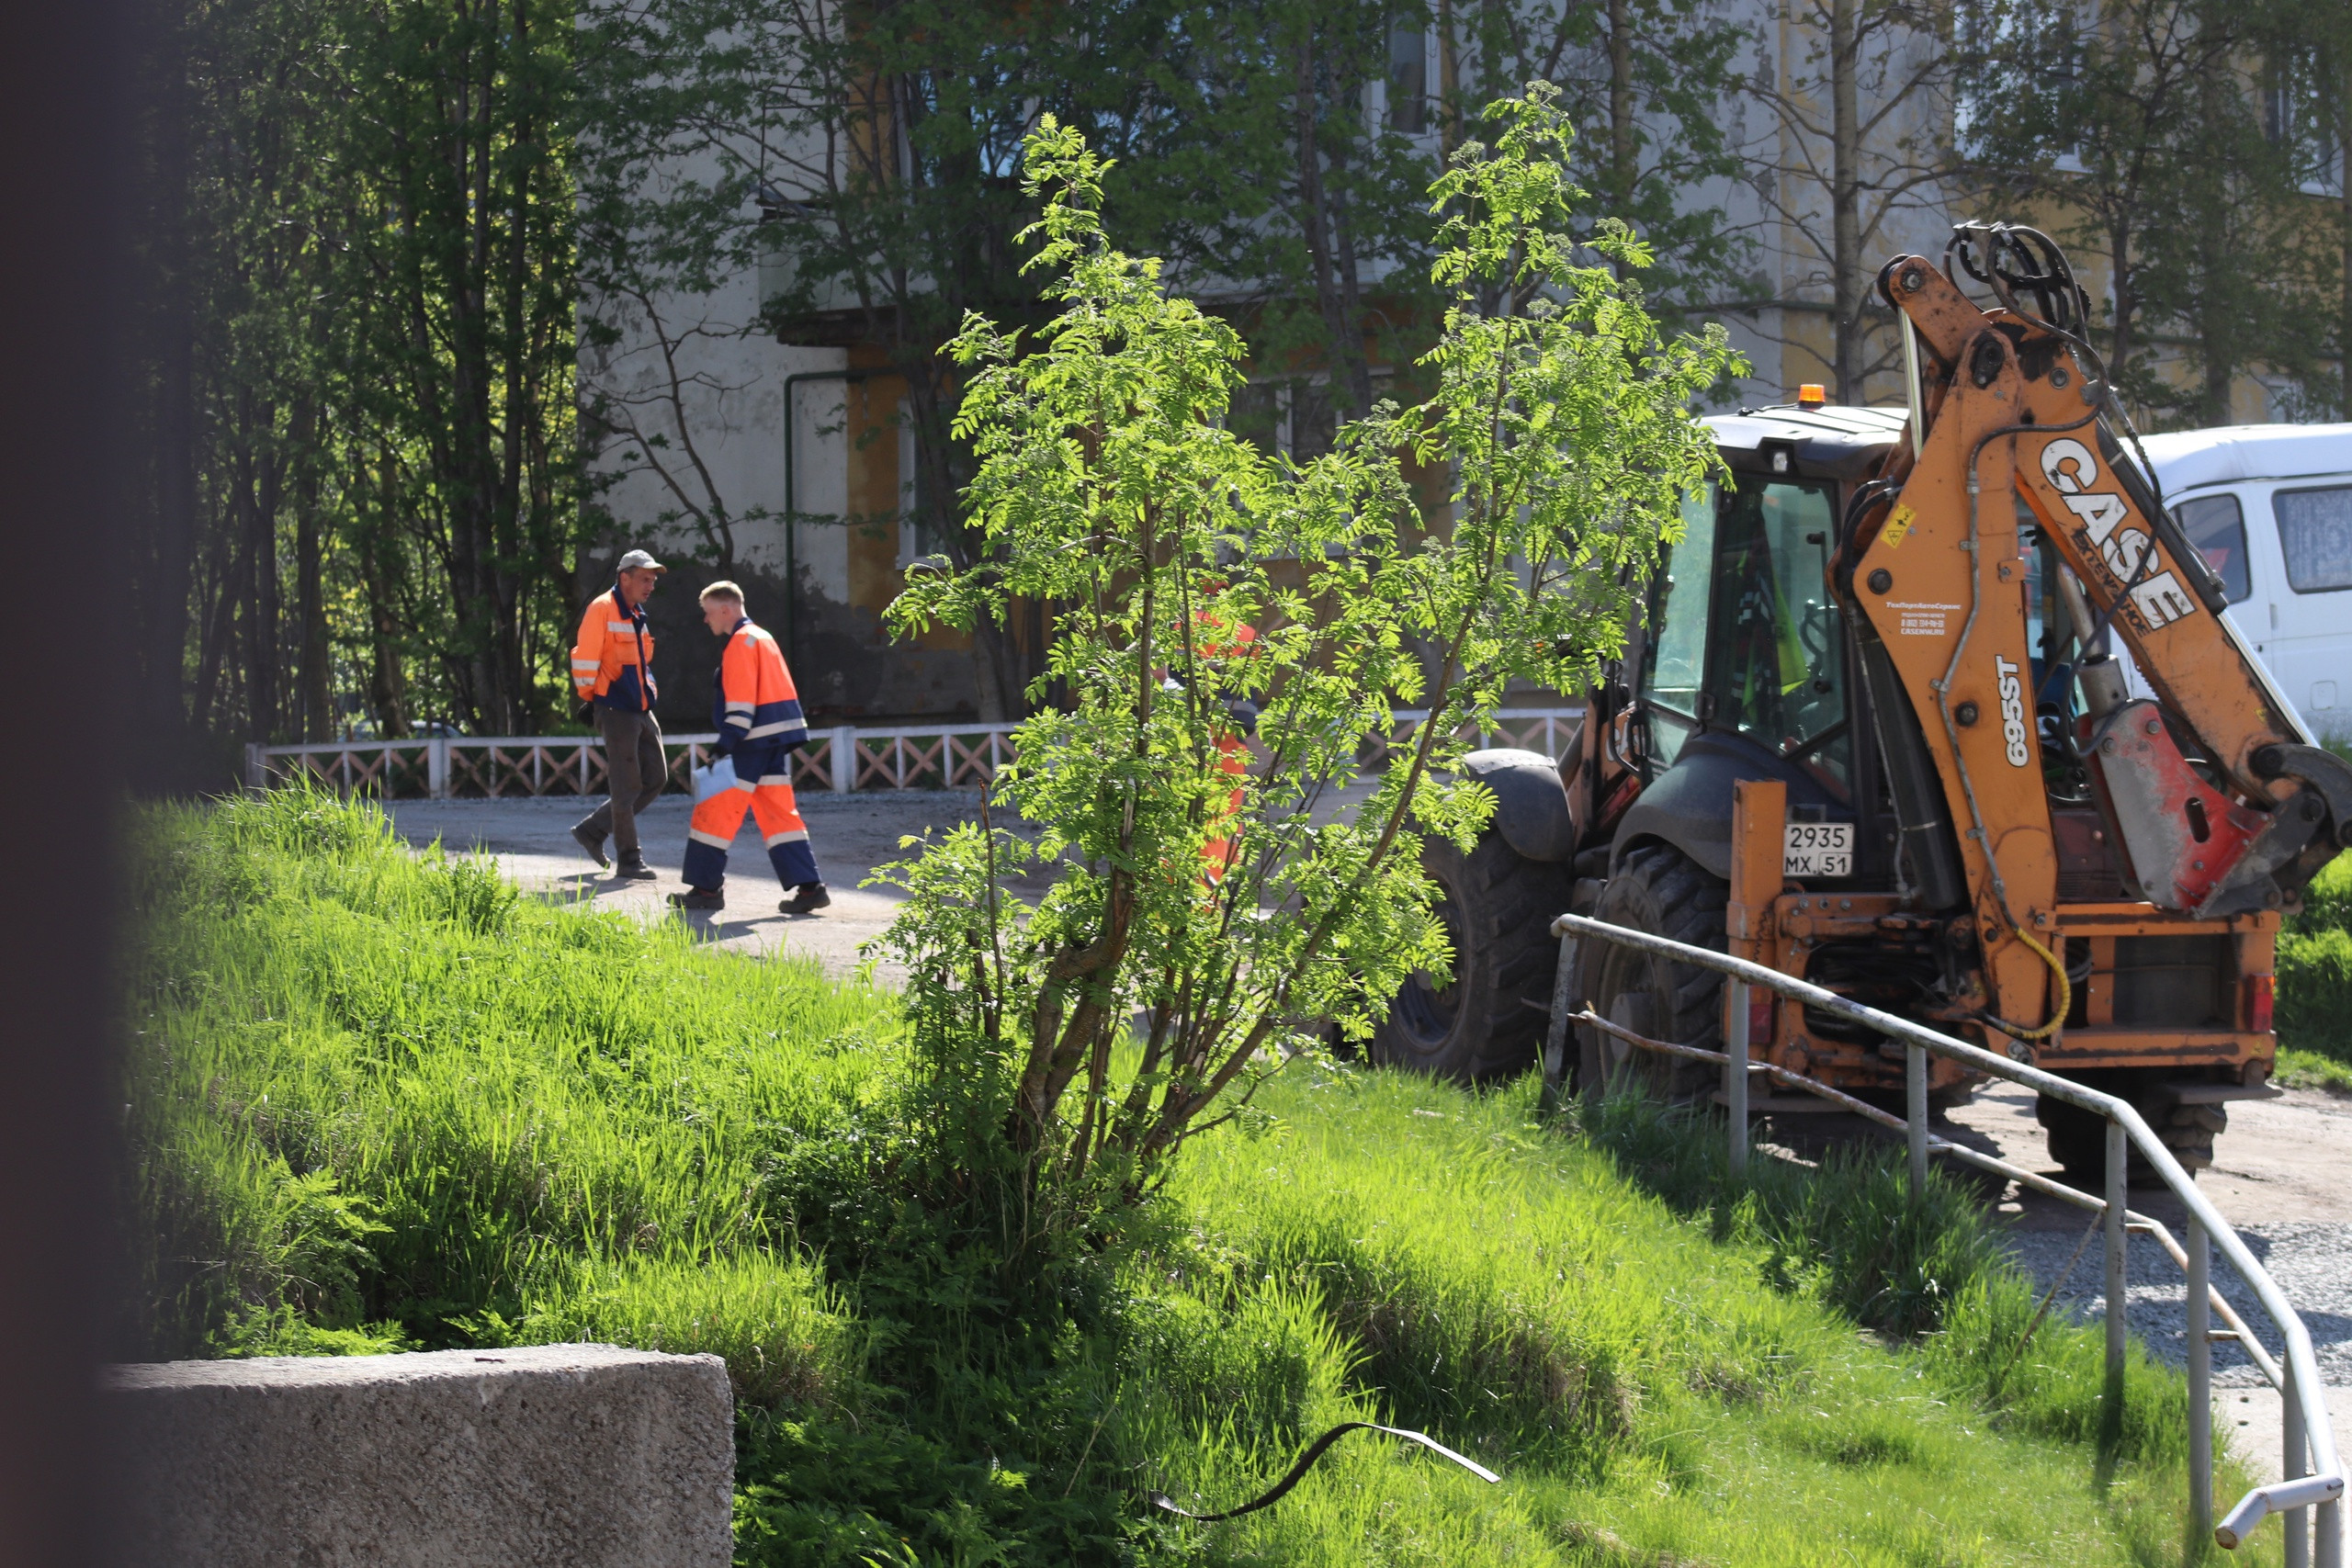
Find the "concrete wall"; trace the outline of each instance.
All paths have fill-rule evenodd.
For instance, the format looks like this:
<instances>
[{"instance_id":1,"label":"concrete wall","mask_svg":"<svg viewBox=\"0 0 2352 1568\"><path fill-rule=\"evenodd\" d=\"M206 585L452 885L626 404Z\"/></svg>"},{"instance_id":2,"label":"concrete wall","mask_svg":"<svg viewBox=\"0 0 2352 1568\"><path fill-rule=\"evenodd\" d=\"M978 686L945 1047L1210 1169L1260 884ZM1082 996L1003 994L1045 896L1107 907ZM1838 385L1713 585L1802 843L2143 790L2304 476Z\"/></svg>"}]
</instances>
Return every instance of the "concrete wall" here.
<instances>
[{"instance_id":1,"label":"concrete wall","mask_svg":"<svg viewBox=\"0 0 2352 1568\"><path fill-rule=\"evenodd\" d=\"M729 1562L734 1413L725 1362L714 1356L678 1357L588 1345L351 1358L279 1358L111 1368L106 1394L125 1454L120 1561L144 1568L442 1568L496 1564L503 1568L723 1568Z\"/></svg>"}]
</instances>

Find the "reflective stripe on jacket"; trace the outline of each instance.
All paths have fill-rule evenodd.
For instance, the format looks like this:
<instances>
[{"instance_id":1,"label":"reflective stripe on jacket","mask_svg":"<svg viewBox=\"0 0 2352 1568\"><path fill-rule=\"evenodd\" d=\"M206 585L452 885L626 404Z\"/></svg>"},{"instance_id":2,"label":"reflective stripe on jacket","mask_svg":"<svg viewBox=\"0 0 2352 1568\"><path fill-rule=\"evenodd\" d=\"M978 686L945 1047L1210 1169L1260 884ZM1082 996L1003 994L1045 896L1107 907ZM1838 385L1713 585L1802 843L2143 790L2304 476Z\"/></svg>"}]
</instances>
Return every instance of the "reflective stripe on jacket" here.
<instances>
[{"instance_id":1,"label":"reflective stripe on jacket","mask_svg":"<svg viewBox=\"0 0 2352 1568\"><path fill-rule=\"evenodd\" d=\"M650 710L659 694L649 666L655 643L641 605L633 612L623 604L616 588L593 600L583 616L572 653L571 672L580 700L639 712Z\"/></svg>"},{"instance_id":2,"label":"reflective stripe on jacket","mask_svg":"<svg viewBox=\"0 0 2352 1568\"><path fill-rule=\"evenodd\" d=\"M807 728L794 682L774 636L747 618L740 621L724 649L714 689L713 717L721 753L731 753L738 745L791 747L806 742Z\"/></svg>"}]
</instances>

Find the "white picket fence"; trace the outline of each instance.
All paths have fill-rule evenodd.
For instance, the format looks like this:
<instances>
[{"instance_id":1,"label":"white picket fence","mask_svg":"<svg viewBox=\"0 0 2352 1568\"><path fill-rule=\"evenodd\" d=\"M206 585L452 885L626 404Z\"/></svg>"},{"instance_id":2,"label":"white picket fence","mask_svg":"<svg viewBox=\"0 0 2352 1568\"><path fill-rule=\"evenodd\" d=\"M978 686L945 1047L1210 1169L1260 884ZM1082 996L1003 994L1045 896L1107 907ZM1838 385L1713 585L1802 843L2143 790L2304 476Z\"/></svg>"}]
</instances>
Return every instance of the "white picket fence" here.
<instances>
[{"instance_id":1,"label":"white picket fence","mask_svg":"<svg viewBox=\"0 0 2352 1568\"><path fill-rule=\"evenodd\" d=\"M244 783L254 790L304 776L338 793L393 798L487 798L603 795L606 784L602 742L594 737L435 738L244 747ZM992 782L1000 766L1012 760L1013 724L956 724L816 730L792 758L792 780L798 790L837 793L980 787ZM1480 744L1515 746L1556 756L1583 712L1580 708L1503 709ZM667 736L670 784L682 791L690 787L689 772L715 756L716 733ZM1379 765L1427 716L1423 711L1397 710L1392 732L1367 738L1365 761Z\"/></svg>"}]
</instances>

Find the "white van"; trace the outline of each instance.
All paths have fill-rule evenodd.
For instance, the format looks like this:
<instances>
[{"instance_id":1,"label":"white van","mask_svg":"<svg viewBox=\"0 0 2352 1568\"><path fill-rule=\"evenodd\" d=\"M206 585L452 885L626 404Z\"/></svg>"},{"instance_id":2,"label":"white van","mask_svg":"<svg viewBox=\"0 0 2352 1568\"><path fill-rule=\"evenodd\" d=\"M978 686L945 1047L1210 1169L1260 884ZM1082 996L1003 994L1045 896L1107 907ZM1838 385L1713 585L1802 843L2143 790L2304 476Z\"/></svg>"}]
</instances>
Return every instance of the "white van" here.
<instances>
[{"instance_id":1,"label":"white van","mask_svg":"<svg viewBox=\"0 0 2352 1568\"><path fill-rule=\"evenodd\" d=\"M2148 435L2143 441L2168 506L2226 585L2231 619L2242 641L2264 660L2278 691L2296 705L2307 728L2321 739L2352 742L2352 423L2320 425L2245 425Z\"/></svg>"}]
</instances>

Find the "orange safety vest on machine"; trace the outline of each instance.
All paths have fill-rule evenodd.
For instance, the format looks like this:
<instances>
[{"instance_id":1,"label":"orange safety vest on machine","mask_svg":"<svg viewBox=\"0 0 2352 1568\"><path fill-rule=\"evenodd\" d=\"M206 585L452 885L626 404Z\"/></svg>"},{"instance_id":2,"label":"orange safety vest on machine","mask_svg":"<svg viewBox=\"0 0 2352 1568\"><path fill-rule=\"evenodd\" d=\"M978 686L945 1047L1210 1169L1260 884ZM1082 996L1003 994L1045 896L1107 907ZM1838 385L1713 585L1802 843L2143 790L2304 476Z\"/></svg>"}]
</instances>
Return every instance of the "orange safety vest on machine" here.
<instances>
[{"instance_id":1,"label":"orange safety vest on machine","mask_svg":"<svg viewBox=\"0 0 2352 1568\"><path fill-rule=\"evenodd\" d=\"M655 644L642 606L628 609L615 587L593 601L584 614L572 653L572 675L577 694L582 702L638 712L650 711L659 694L649 665Z\"/></svg>"}]
</instances>

